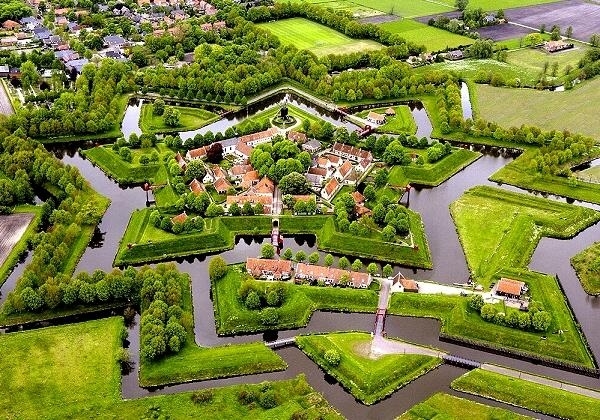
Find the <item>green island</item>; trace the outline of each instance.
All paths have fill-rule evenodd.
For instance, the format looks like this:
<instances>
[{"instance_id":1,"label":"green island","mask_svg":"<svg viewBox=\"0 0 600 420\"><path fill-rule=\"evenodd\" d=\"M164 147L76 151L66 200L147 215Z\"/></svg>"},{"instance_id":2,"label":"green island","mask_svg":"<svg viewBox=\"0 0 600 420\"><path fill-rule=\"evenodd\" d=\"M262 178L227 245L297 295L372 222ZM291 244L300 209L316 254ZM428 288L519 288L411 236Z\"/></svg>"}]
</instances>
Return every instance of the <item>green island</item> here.
<instances>
[{"instance_id":1,"label":"green island","mask_svg":"<svg viewBox=\"0 0 600 420\"><path fill-rule=\"evenodd\" d=\"M324 370L335 378L354 396L365 404L372 404L392 393L412 381L438 366L442 361L438 358L424 355L408 354L372 355L370 347L372 339L368 333L335 333L334 334L301 336L297 338L297 343L300 349L304 352Z\"/></svg>"},{"instance_id":2,"label":"green island","mask_svg":"<svg viewBox=\"0 0 600 420\"><path fill-rule=\"evenodd\" d=\"M205 109L181 106L170 106L179 112L179 119L176 125L171 126L166 123L164 116L155 114L153 104L143 104L142 106L139 125L143 133L163 133L196 130L219 119L218 115Z\"/></svg>"},{"instance_id":3,"label":"green island","mask_svg":"<svg viewBox=\"0 0 600 420\"><path fill-rule=\"evenodd\" d=\"M600 130L596 113L600 67L600 33L593 32L597 3L544 0L386 0L196 1L174 8L142 0L125 4L51 1L38 6L24 0L7 0L0 5L2 52L0 62L0 228L9 235L0 242L3 263L0 269L0 347L3 351L0 411L6 418L245 418L307 420L397 416L401 419L475 418L520 419L528 417L474 402L486 398L559 418L597 418L600 392L580 386L584 375L598 377L597 340L588 341L582 331L592 331L597 308L590 299L579 299L577 278L588 295L600 295L598 225L600 213L575 201L600 205ZM448 382L428 384L429 397L402 414L404 394L417 391L441 363L481 366L451 383L455 396L446 394ZM409 317L435 319L426 337L453 354L388 337L385 319L411 324ZM546 246L539 248L546 274L528 268L541 238L561 239L554 252L581 251L559 270ZM328 403L332 376L350 394ZM419 128L407 104L424 110L431 123ZM538 374L568 370L572 384ZM477 361L464 360L459 346L477 349ZM293 377L285 370L301 366L308 373ZM124 200L123 187L139 189ZM493 365L499 353L509 367ZM345 332L367 322L366 331ZM431 125L431 136L415 136ZM551 14L563 27L546 23ZM83 161L98 167L112 183ZM171 388L186 383L187 393ZM258 383L262 373L274 381ZM419 190L411 200L409 184ZM139 397L160 388L162 394Z\"/></svg>"},{"instance_id":4,"label":"green island","mask_svg":"<svg viewBox=\"0 0 600 420\"><path fill-rule=\"evenodd\" d=\"M600 404L598 399L541 384L535 383L522 379L511 377L494 372L480 369L476 369L464 375L452 382L452 388L466 393L477 395L559 418L582 419L598 418L598 411Z\"/></svg>"},{"instance_id":5,"label":"green island","mask_svg":"<svg viewBox=\"0 0 600 420\"><path fill-rule=\"evenodd\" d=\"M438 417L447 419L458 420L466 418L475 418L505 420L523 420L531 418L501 408L489 406L452 395L441 393L437 393L415 406L397 418L397 420L425 420Z\"/></svg>"},{"instance_id":6,"label":"green island","mask_svg":"<svg viewBox=\"0 0 600 420\"><path fill-rule=\"evenodd\" d=\"M599 268L600 254L600 243L596 242L594 244L577 254L571 258L571 263L579 279L584 290L591 295L600 295L600 272Z\"/></svg>"}]
</instances>

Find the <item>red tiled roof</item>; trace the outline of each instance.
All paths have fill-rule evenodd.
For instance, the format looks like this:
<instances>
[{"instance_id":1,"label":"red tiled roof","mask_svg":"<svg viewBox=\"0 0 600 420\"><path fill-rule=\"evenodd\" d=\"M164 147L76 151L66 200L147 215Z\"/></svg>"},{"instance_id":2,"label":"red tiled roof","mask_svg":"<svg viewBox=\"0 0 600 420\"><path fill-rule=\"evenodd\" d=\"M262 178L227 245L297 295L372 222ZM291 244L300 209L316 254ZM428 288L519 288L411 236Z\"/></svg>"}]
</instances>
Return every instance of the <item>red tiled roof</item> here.
<instances>
[{"instance_id":1,"label":"red tiled roof","mask_svg":"<svg viewBox=\"0 0 600 420\"><path fill-rule=\"evenodd\" d=\"M352 146L339 143L336 142L333 146L332 149L333 152L339 154L347 154L354 157L355 160L367 159L372 160L372 156L371 152Z\"/></svg>"},{"instance_id":2,"label":"red tiled roof","mask_svg":"<svg viewBox=\"0 0 600 420\"><path fill-rule=\"evenodd\" d=\"M273 182L267 177L263 177L259 182L253 189L253 193L258 194L268 194L272 195L275 189L275 186Z\"/></svg>"},{"instance_id":3,"label":"red tiled roof","mask_svg":"<svg viewBox=\"0 0 600 420\"><path fill-rule=\"evenodd\" d=\"M254 170L243 175L241 183L242 188L250 188L254 183L260 179L258 171Z\"/></svg>"},{"instance_id":4,"label":"red tiled roof","mask_svg":"<svg viewBox=\"0 0 600 420\"><path fill-rule=\"evenodd\" d=\"M380 114L373 111L370 111L367 117L368 120L373 120L377 122L384 122L385 120L385 116Z\"/></svg>"},{"instance_id":5,"label":"red tiled roof","mask_svg":"<svg viewBox=\"0 0 600 420\"><path fill-rule=\"evenodd\" d=\"M208 148L204 146L202 146L202 147L190 150L187 153L188 158L191 159L197 159L206 156Z\"/></svg>"},{"instance_id":6,"label":"red tiled roof","mask_svg":"<svg viewBox=\"0 0 600 420\"><path fill-rule=\"evenodd\" d=\"M184 212L180 214L176 216L175 216L171 219L173 223L183 223L188 217L186 213Z\"/></svg>"},{"instance_id":7,"label":"red tiled roof","mask_svg":"<svg viewBox=\"0 0 600 420\"><path fill-rule=\"evenodd\" d=\"M353 167L352 163L349 161L345 161L339 169L339 171L343 178L347 178L345 177L349 174Z\"/></svg>"},{"instance_id":8,"label":"red tiled roof","mask_svg":"<svg viewBox=\"0 0 600 420\"><path fill-rule=\"evenodd\" d=\"M521 295L523 287L525 284L524 282L505 278L501 278L497 285L496 290L498 292L517 296Z\"/></svg>"},{"instance_id":9,"label":"red tiled roof","mask_svg":"<svg viewBox=\"0 0 600 420\"><path fill-rule=\"evenodd\" d=\"M418 291L418 285L416 281L411 279L402 278L400 281L401 285L403 286L404 290L413 291Z\"/></svg>"},{"instance_id":10,"label":"red tiled roof","mask_svg":"<svg viewBox=\"0 0 600 420\"><path fill-rule=\"evenodd\" d=\"M306 202L311 200L314 196L312 195L292 195L293 199L297 201L302 201Z\"/></svg>"},{"instance_id":11,"label":"red tiled roof","mask_svg":"<svg viewBox=\"0 0 600 420\"><path fill-rule=\"evenodd\" d=\"M306 263L298 263L295 270L296 277L303 278L309 278L319 280L319 279L327 281L328 279L331 283L335 284L339 283L340 278L345 274L349 275L351 284L356 287L362 284L369 285L369 275L365 273L349 271L336 268L305 264Z\"/></svg>"},{"instance_id":12,"label":"red tiled roof","mask_svg":"<svg viewBox=\"0 0 600 420\"><path fill-rule=\"evenodd\" d=\"M359 191L355 191L351 193L351 194L356 204L360 203L365 201L365 198Z\"/></svg>"},{"instance_id":13,"label":"red tiled roof","mask_svg":"<svg viewBox=\"0 0 600 420\"><path fill-rule=\"evenodd\" d=\"M232 188L231 184L224 178L219 178L215 181L214 186L216 191L220 193L226 192L231 188Z\"/></svg>"},{"instance_id":14,"label":"red tiled roof","mask_svg":"<svg viewBox=\"0 0 600 420\"><path fill-rule=\"evenodd\" d=\"M264 206L265 213L270 213L273 202L273 198L270 196L259 195L249 194L242 194L244 195L228 196L227 199L227 204L228 206L234 203L241 205L245 204L247 202L253 205L260 203Z\"/></svg>"},{"instance_id":15,"label":"red tiled roof","mask_svg":"<svg viewBox=\"0 0 600 420\"><path fill-rule=\"evenodd\" d=\"M315 167L311 167L308 171L309 174L319 175L320 176L325 177L327 173L327 170L324 168Z\"/></svg>"},{"instance_id":16,"label":"red tiled roof","mask_svg":"<svg viewBox=\"0 0 600 420\"><path fill-rule=\"evenodd\" d=\"M282 274L290 274L292 270L292 266L291 261L287 260L273 260L269 259L247 258L246 266L246 270L255 277L259 277L265 272L269 272L276 278L280 278Z\"/></svg>"},{"instance_id":17,"label":"red tiled roof","mask_svg":"<svg viewBox=\"0 0 600 420\"><path fill-rule=\"evenodd\" d=\"M253 167L250 165L244 164L240 164L242 165L236 165L232 166L231 170L231 174L234 176L239 176L247 174L248 172L253 171Z\"/></svg>"},{"instance_id":18,"label":"red tiled roof","mask_svg":"<svg viewBox=\"0 0 600 420\"><path fill-rule=\"evenodd\" d=\"M324 187L326 192L328 196L331 196L336 189L338 188L339 184L339 183L336 178L332 178Z\"/></svg>"},{"instance_id":19,"label":"red tiled roof","mask_svg":"<svg viewBox=\"0 0 600 420\"><path fill-rule=\"evenodd\" d=\"M194 179L190 184L189 186L191 191L195 194L198 195L206 191L202 183L200 182L196 179Z\"/></svg>"},{"instance_id":20,"label":"red tiled roof","mask_svg":"<svg viewBox=\"0 0 600 420\"><path fill-rule=\"evenodd\" d=\"M396 114L395 110L391 107L390 106L387 110L386 108L385 114L388 115L396 115Z\"/></svg>"},{"instance_id":21,"label":"red tiled roof","mask_svg":"<svg viewBox=\"0 0 600 420\"><path fill-rule=\"evenodd\" d=\"M240 140L237 144L236 147L236 151L237 151L246 156L250 156L250 155L252 151L252 147L251 147L244 142Z\"/></svg>"},{"instance_id":22,"label":"red tiled roof","mask_svg":"<svg viewBox=\"0 0 600 420\"><path fill-rule=\"evenodd\" d=\"M307 141L307 137L305 133L298 132L294 131L289 131L287 135L288 139L297 142L301 143L305 143Z\"/></svg>"},{"instance_id":23,"label":"red tiled roof","mask_svg":"<svg viewBox=\"0 0 600 420\"><path fill-rule=\"evenodd\" d=\"M240 136L240 141L247 143L252 142L258 140L264 139L268 137L272 137L276 135L278 133L278 129L276 127L272 127L267 130L251 134L245 135L241 137Z\"/></svg>"}]
</instances>

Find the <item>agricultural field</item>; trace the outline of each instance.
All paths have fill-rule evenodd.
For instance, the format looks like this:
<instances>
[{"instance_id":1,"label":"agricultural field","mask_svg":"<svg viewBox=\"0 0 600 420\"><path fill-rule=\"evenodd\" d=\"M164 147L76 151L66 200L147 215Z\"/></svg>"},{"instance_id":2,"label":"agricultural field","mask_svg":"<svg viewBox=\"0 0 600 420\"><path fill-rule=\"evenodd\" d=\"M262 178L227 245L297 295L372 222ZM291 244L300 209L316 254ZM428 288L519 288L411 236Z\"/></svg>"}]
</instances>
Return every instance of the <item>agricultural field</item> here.
<instances>
[{"instance_id":1,"label":"agricultural field","mask_svg":"<svg viewBox=\"0 0 600 420\"><path fill-rule=\"evenodd\" d=\"M600 400L528 381L480 369L471 371L452 382L452 388L456 390L502 402L559 418L567 418L575 420L586 420L594 418L598 418L597 414L600 410Z\"/></svg>"},{"instance_id":2,"label":"agricultural field","mask_svg":"<svg viewBox=\"0 0 600 420\"><path fill-rule=\"evenodd\" d=\"M331 333L333 334L301 336L297 338L298 347L303 351L324 370L335 378L358 399L366 404L371 404L381 399L438 366L441 362L440 358L423 355L405 355L399 354L375 356L370 353L372 338L368 333ZM326 354L329 350L335 352L341 357L338 366L333 366L327 361Z\"/></svg>"},{"instance_id":3,"label":"agricultural field","mask_svg":"<svg viewBox=\"0 0 600 420\"><path fill-rule=\"evenodd\" d=\"M489 406L462 398L442 393L438 393L430 397L426 400L416 405L395 420L425 420L437 418L443 418L449 420L460 420L470 418L504 420L525 420L531 418L501 408Z\"/></svg>"},{"instance_id":4,"label":"agricultural field","mask_svg":"<svg viewBox=\"0 0 600 420\"><path fill-rule=\"evenodd\" d=\"M143 104L139 123L140 127L144 133L160 133L178 131L188 131L198 129L218 119L218 115L212 112L203 109L190 107L178 106L172 106L180 112L180 122L178 126L172 127L165 124L163 116L153 114L153 104Z\"/></svg>"},{"instance_id":5,"label":"agricultural field","mask_svg":"<svg viewBox=\"0 0 600 420\"><path fill-rule=\"evenodd\" d=\"M30 224L33 220L36 212L20 212L8 215L0 215L0 267L7 261L13 250L27 231ZM1 284L4 281L0 281Z\"/></svg>"},{"instance_id":6,"label":"agricultural field","mask_svg":"<svg viewBox=\"0 0 600 420\"><path fill-rule=\"evenodd\" d=\"M261 24L259 26L270 31L281 40L282 43L296 46L299 49L304 49L309 50L319 56L324 56L330 54L346 54L354 52L369 51L383 48L382 44L369 40L356 40L323 25L301 18L292 18Z\"/></svg>"},{"instance_id":7,"label":"agricultural field","mask_svg":"<svg viewBox=\"0 0 600 420\"><path fill-rule=\"evenodd\" d=\"M319 6L342 10L351 13L358 18L362 18L384 14L400 16L409 18L446 12L454 9L453 3L446 5L441 2L436 2L428 0L383 0L375 2L367 0L291 0L291 2L296 3L318 4ZM276 0L279 2L286 2L289 0Z\"/></svg>"},{"instance_id":8,"label":"agricultural field","mask_svg":"<svg viewBox=\"0 0 600 420\"><path fill-rule=\"evenodd\" d=\"M435 52L472 44L474 40L470 38L443 30L414 20L405 19L394 21L381 24L381 27L393 33L397 33L406 40L418 45L424 45L428 51Z\"/></svg>"},{"instance_id":9,"label":"agricultural field","mask_svg":"<svg viewBox=\"0 0 600 420\"><path fill-rule=\"evenodd\" d=\"M550 78L559 77L564 75L576 67L589 48L582 44L577 44L576 48L555 53L548 53L540 49L524 48L508 52L507 57L507 62L516 66L521 67L540 74L545 71L546 75Z\"/></svg>"},{"instance_id":10,"label":"agricultural field","mask_svg":"<svg viewBox=\"0 0 600 420\"><path fill-rule=\"evenodd\" d=\"M526 125L537 126L545 130L568 130L600 139L600 121L596 116L596 109L591 105L600 102L600 77L585 82L573 89L562 92L542 91L527 89L519 89L499 88L486 85L477 85L476 89L477 103L477 115L484 119L496 122L502 126L506 127Z\"/></svg>"}]
</instances>

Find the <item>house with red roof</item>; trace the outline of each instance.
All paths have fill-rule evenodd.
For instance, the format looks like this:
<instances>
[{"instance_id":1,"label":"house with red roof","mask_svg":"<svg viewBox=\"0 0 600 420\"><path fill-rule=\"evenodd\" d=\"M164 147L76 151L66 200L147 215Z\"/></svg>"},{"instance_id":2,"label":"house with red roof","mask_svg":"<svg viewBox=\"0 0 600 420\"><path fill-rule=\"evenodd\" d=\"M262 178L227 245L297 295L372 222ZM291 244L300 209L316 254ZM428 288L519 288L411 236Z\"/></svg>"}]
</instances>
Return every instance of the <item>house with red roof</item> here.
<instances>
[{"instance_id":1,"label":"house with red roof","mask_svg":"<svg viewBox=\"0 0 600 420\"><path fill-rule=\"evenodd\" d=\"M324 199L329 200L333 197L341 185L335 177L329 180L321 192L321 195Z\"/></svg>"},{"instance_id":2,"label":"house with red roof","mask_svg":"<svg viewBox=\"0 0 600 420\"><path fill-rule=\"evenodd\" d=\"M213 184L216 191L220 194L226 194L233 186L224 178L218 178Z\"/></svg>"},{"instance_id":3,"label":"house with red roof","mask_svg":"<svg viewBox=\"0 0 600 420\"><path fill-rule=\"evenodd\" d=\"M206 192L206 190L204 186L201 182L194 178L189 185L190 191L196 195L200 195L201 193Z\"/></svg>"},{"instance_id":4,"label":"house with red roof","mask_svg":"<svg viewBox=\"0 0 600 420\"><path fill-rule=\"evenodd\" d=\"M292 270L292 265L291 261L287 260L260 259L258 258L247 258L246 265L246 271L254 277L258 279L275 280L286 280L291 278Z\"/></svg>"},{"instance_id":5,"label":"house with red roof","mask_svg":"<svg viewBox=\"0 0 600 420\"><path fill-rule=\"evenodd\" d=\"M340 285L340 282L344 276L348 281L347 286L357 288L367 288L372 280L371 276L367 273L357 272L330 267L327 267L302 263L297 263L295 270L295 274L294 278L296 283L309 282L313 283L316 282L321 281L330 286Z\"/></svg>"}]
</instances>

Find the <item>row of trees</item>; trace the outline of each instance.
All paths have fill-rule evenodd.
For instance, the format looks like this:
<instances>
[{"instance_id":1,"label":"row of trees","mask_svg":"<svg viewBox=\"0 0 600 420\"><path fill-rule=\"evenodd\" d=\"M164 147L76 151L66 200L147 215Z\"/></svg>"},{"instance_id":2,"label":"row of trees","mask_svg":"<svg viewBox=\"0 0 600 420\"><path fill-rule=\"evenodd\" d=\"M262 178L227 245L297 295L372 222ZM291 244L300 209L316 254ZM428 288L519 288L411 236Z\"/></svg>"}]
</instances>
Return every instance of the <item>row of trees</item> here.
<instances>
[{"instance_id":1,"label":"row of trees","mask_svg":"<svg viewBox=\"0 0 600 420\"><path fill-rule=\"evenodd\" d=\"M497 306L492 304L486 304L480 294L474 294L469 300L469 307L478 312L485 321L491 322L496 324L529 331L543 332L548 330L552 321L550 314L544 310L539 304L532 302L529 306L529 312L519 312L515 310L509 311L508 314L499 310Z\"/></svg>"}]
</instances>

